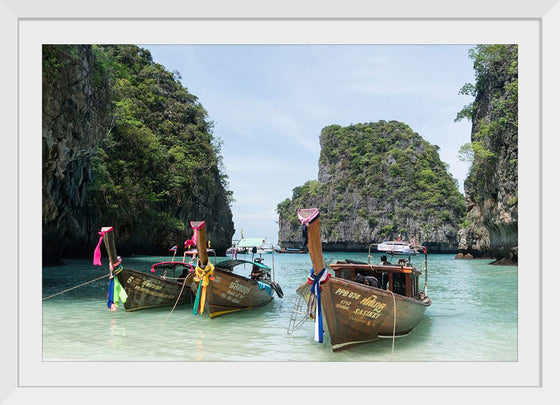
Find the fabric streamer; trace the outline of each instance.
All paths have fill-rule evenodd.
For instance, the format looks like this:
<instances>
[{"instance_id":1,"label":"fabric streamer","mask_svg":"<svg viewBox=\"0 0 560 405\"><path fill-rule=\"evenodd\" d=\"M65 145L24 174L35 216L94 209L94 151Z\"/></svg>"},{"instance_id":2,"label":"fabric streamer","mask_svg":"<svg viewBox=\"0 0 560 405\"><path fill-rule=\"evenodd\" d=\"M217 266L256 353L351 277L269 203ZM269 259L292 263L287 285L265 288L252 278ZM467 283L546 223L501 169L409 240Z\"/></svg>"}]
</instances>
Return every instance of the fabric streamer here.
<instances>
[{"instance_id":1,"label":"fabric streamer","mask_svg":"<svg viewBox=\"0 0 560 405\"><path fill-rule=\"evenodd\" d=\"M93 265L97 265L100 266L102 265L101 260L101 244L103 240L104 235L109 232L113 230L112 226L111 228L108 229L104 231L103 230L97 233L101 236L100 237L98 243L94 251Z\"/></svg>"},{"instance_id":2,"label":"fabric streamer","mask_svg":"<svg viewBox=\"0 0 560 405\"><path fill-rule=\"evenodd\" d=\"M318 217L319 213L319 209L318 208L315 208L311 209L312 213L306 218L303 217L301 212L310 211L308 210L298 210L298 218L301 223L306 227Z\"/></svg>"},{"instance_id":3,"label":"fabric streamer","mask_svg":"<svg viewBox=\"0 0 560 405\"><path fill-rule=\"evenodd\" d=\"M123 269L121 264L121 260L119 256L119 262L114 265L110 265L111 267L111 275L108 290L108 296L107 307L113 311L116 311L116 306L117 308L119 302L126 303L128 296L125 290L120 283L116 275Z\"/></svg>"},{"instance_id":4,"label":"fabric streamer","mask_svg":"<svg viewBox=\"0 0 560 405\"><path fill-rule=\"evenodd\" d=\"M206 296L206 289L210 282L214 280L213 274L214 266L209 261L204 268L200 267L202 265L198 261L195 271L194 281L199 282L197 293L193 307L193 315L203 314Z\"/></svg>"},{"instance_id":5,"label":"fabric streamer","mask_svg":"<svg viewBox=\"0 0 560 405\"><path fill-rule=\"evenodd\" d=\"M113 300L116 305L118 305L119 301L123 304L125 304L127 300L128 296L125 290L120 283L118 279L119 278L114 277L114 285Z\"/></svg>"},{"instance_id":6,"label":"fabric streamer","mask_svg":"<svg viewBox=\"0 0 560 405\"><path fill-rule=\"evenodd\" d=\"M257 280L258 286L258 288L261 290L265 290L269 295L273 295L272 294L271 286L265 283L258 281Z\"/></svg>"},{"instance_id":7,"label":"fabric streamer","mask_svg":"<svg viewBox=\"0 0 560 405\"><path fill-rule=\"evenodd\" d=\"M108 296L107 307L110 309L112 309L114 304L113 298L114 294L114 278L111 278L109 283L108 292Z\"/></svg>"},{"instance_id":8,"label":"fabric streamer","mask_svg":"<svg viewBox=\"0 0 560 405\"><path fill-rule=\"evenodd\" d=\"M307 229L308 225L318 218L319 214L319 209L317 208L298 210L298 219L302 225L302 230L303 246L308 246L308 236ZM309 212L311 211L310 215L306 217L302 214Z\"/></svg>"},{"instance_id":9,"label":"fabric streamer","mask_svg":"<svg viewBox=\"0 0 560 405\"><path fill-rule=\"evenodd\" d=\"M199 311L200 296L201 296L202 283L199 283L196 296L193 305L193 315L197 315Z\"/></svg>"},{"instance_id":10,"label":"fabric streamer","mask_svg":"<svg viewBox=\"0 0 560 405\"><path fill-rule=\"evenodd\" d=\"M320 343L323 343L323 327L322 318L321 295L321 289L320 284L324 284L331 277L330 273L327 273L325 267L315 276L314 271L312 268L309 278L308 276L308 283L312 284L311 289L311 293L315 295L316 299L315 330L315 335L314 340Z\"/></svg>"},{"instance_id":11,"label":"fabric streamer","mask_svg":"<svg viewBox=\"0 0 560 405\"><path fill-rule=\"evenodd\" d=\"M205 226L205 222L203 222L197 227L193 227L192 226L193 232L194 230L192 239L189 239L184 242L184 248L188 249L191 246L196 246L198 237L198 230Z\"/></svg>"}]
</instances>

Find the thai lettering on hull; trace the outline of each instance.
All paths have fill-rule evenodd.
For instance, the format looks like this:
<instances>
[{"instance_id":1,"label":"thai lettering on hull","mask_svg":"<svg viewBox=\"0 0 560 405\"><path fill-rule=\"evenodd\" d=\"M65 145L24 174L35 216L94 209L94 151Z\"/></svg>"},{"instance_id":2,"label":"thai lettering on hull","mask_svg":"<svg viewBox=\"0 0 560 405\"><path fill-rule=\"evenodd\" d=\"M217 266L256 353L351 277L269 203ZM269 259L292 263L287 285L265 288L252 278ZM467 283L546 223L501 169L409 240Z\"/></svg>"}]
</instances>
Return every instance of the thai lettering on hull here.
<instances>
[{"instance_id":1,"label":"thai lettering on hull","mask_svg":"<svg viewBox=\"0 0 560 405\"><path fill-rule=\"evenodd\" d=\"M133 288L134 291L142 292L142 293L159 298L170 299L178 298L176 296L160 291L164 287L155 283L145 280L138 283L135 283L136 278L134 276L130 276L125 283L130 284L136 284Z\"/></svg>"},{"instance_id":2,"label":"thai lettering on hull","mask_svg":"<svg viewBox=\"0 0 560 405\"><path fill-rule=\"evenodd\" d=\"M220 296L221 298L233 303L237 304L241 302L249 292L251 289L251 287L244 286L236 281L232 281L230 285L225 293L221 293Z\"/></svg>"},{"instance_id":3,"label":"thai lettering on hull","mask_svg":"<svg viewBox=\"0 0 560 405\"><path fill-rule=\"evenodd\" d=\"M360 294L342 288L338 288L334 293L340 300L334 305L338 309L347 312L350 319L359 323L370 325L381 316L387 304L379 301L377 296L373 294L369 297L365 297Z\"/></svg>"},{"instance_id":4,"label":"thai lettering on hull","mask_svg":"<svg viewBox=\"0 0 560 405\"><path fill-rule=\"evenodd\" d=\"M335 293L335 295L338 295L343 297L352 299L357 300L361 297L361 295L342 288L338 288Z\"/></svg>"}]
</instances>

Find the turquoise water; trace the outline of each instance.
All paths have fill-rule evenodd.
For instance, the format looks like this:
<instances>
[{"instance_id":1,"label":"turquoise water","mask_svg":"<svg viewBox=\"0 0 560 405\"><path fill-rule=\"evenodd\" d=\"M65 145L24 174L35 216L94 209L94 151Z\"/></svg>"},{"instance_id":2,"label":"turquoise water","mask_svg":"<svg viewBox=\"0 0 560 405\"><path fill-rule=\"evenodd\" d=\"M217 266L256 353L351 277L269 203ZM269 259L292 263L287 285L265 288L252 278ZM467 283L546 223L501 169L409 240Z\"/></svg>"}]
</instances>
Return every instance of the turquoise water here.
<instances>
[{"instance_id":1,"label":"turquoise water","mask_svg":"<svg viewBox=\"0 0 560 405\"><path fill-rule=\"evenodd\" d=\"M121 304L115 313L106 308L107 279L96 281L43 301L42 326L43 361L330 361L518 361L518 267L491 266L489 260L454 260L454 255L430 255L428 265L428 293L433 301L421 322L410 335L395 340L394 351L391 338L335 353L331 351L327 332L324 345L314 342L313 322L308 321L291 335L286 332L296 297L295 290L306 279L311 267L309 255L289 254L275 254L274 259L276 278L284 292L284 298L276 298L264 307L211 319L207 315L193 316L191 304L179 305L171 314L171 308L158 308L126 313ZM93 266L89 260L67 260L64 266L43 268L43 298L102 276L107 269ZM148 272L152 263L170 259L166 257L124 257L124 266ZM346 258L367 261L367 253L334 253L326 252L325 263ZM422 257L412 259L419 268L422 264ZM374 254L372 261L379 262L380 254ZM265 256L265 263L270 264L271 256Z\"/></svg>"}]
</instances>

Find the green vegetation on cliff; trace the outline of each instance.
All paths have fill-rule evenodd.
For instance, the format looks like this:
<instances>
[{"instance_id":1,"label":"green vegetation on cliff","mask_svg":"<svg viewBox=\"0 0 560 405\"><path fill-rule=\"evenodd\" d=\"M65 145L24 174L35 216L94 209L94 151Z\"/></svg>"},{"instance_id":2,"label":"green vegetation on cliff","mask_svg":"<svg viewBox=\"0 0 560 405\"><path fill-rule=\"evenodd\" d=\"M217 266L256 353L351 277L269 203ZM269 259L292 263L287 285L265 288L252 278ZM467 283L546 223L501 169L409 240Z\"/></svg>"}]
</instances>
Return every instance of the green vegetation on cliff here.
<instances>
[{"instance_id":1,"label":"green vegetation on cliff","mask_svg":"<svg viewBox=\"0 0 560 405\"><path fill-rule=\"evenodd\" d=\"M346 173L344 184L360 191L361 196L376 196L392 203L399 202L413 210L419 210L425 215L429 209L439 210L442 201L446 201L454 211L461 212L462 199L452 178L447 172L446 166L440 161L438 153L439 148L425 141L405 124L393 121L388 123L382 121L374 124L357 124L349 127L331 126L324 129L322 135L322 151L319 163L326 163L332 176L337 168L342 168ZM342 191L340 182L336 187Z\"/></svg>"},{"instance_id":2,"label":"green vegetation on cliff","mask_svg":"<svg viewBox=\"0 0 560 405\"><path fill-rule=\"evenodd\" d=\"M198 99L183 87L178 72L172 73L153 61L150 52L133 45L89 46L95 68L83 73L94 90L104 82L109 96L106 124L99 130L103 135L99 139L90 141L88 148L56 148L70 156L87 156L83 169L78 173L72 172L71 167L60 167L61 176L69 183L79 183L86 200L63 216L74 218L70 222L82 228L80 235L70 233L65 229L56 229L53 234L67 234L66 246L89 245L102 225L113 225L116 229L120 251L142 253L164 253L173 244L182 242L190 232L184 225L190 220L206 220L208 232L214 247L227 248L234 232L230 206L232 194L221 161L221 141L212 135L213 125ZM52 89L50 99L59 99L55 113L65 112L79 96L87 99L89 92L82 87L70 94L58 84L64 81L78 81L82 78L71 77L64 67L70 63L80 64L80 54L76 51L88 46L68 46L45 47L43 58L43 87ZM44 145L61 143L61 139L53 139L61 133L71 134L70 138L88 138L92 131L87 128L81 133L62 127L57 130L52 139L44 135ZM85 113L80 119L88 128L87 118L96 112L95 106L81 108ZM47 221L47 226L60 227L61 215L57 214ZM47 199L62 207L65 201L57 201L56 195L51 192ZM61 160L61 156L54 155L43 160ZM44 102L44 111L51 101ZM72 240L78 236L87 240Z\"/></svg>"},{"instance_id":3,"label":"green vegetation on cliff","mask_svg":"<svg viewBox=\"0 0 560 405\"><path fill-rule=\"evenodd\" d=\"M477 201L481 201L487 188L488 178L494 176L497 162L500 158L500 150L505 132L511 134L508 141L515 149L515 154L510 154L507 158L507 172L517 172L517 138L518 116L518 45L478 45L469 51L469 57L473 60L476 80L475 84L466 83L459 93L475 96L475 101L465 107L458 113L456 121L466 118L473 122L473 129L470 143L463 145L459 152L460 158L471 163L471 169L465 185L471 192L471 196ZM517 209L517 189L514 189L511 201L507 204L509 209Z\"/></svg>"},{"instance_id":4,"label":"green vegetation on cliff","mask_svg":"<svg viewBox=\"0 0 560 405\"><path fill-rule=\"evenodd\" d=\"M95 56L106 68L110 75L113 92L113 124L107 137L101 144L93 164L93 181L90 188L92 205L104 218L104 222L116 224L125 238L132 237L139 243L150 241L163 244L163 240L154 241L154 234L172 244L172 236L178 234L186 235L185 221L196 219L191 215L204 215L199 208L206 207L208 213L214 208L228 209L231 192L227 191L227 177L219 170L221 163L220 142L212 136L212 123L207 120L207 113L195 96L191 94L179 83L177 74L169 72L161 65L154 63L149 52L135 46L94 46ZM220 202L213 201L221 195L225 200ZM226 192L219 193L220 188Z\"/></svg>"},{"instance_id":5,"label":"green vegetation on cliff","mask_svg":"<svg viewBox=\"0 0 560 405\"><path fill-rule=\"evenodd\" d=\"M473 61L476 82L472 84L468 83L461 89L461 93L473 95L476 100L458 113L457 120L465 118L472 120L471 142L462 146L459 152L461 158L471 163L470 170L464 185L467 203L467 214L465 223L460 235L460 249L476 256L490 256L501 259L503 263L517 263L518 179L518 45L479 45L470 50L469 55Z\"/></svg>"},{"instance_id":6,"label":"green vegetation on cliff","mask_svg":"<svg viewBox=\"0 0 560 405\"><path fill-rule=\"evenodd\" d=\"M293 190L293 196L278 205L281 227L281 240L290 240L297 224L294 218L296 209L316 204L321 210L325 239L333 243L358 243L365 247L370 241L396 237L400 235L404 238L415 238L417 242L425 241L442 245L453 245L457 226L464 212L464 200L458 189L456 182L450 175L445 164L440 161L437 147L424 140L404 123L380 121L376 123L357 124L346 127L335 125L324 128L320 135L321 147L319 177L318 181L311 181ZM291 234L285 229L292 229Z\"/></svg>"}]
</instances>

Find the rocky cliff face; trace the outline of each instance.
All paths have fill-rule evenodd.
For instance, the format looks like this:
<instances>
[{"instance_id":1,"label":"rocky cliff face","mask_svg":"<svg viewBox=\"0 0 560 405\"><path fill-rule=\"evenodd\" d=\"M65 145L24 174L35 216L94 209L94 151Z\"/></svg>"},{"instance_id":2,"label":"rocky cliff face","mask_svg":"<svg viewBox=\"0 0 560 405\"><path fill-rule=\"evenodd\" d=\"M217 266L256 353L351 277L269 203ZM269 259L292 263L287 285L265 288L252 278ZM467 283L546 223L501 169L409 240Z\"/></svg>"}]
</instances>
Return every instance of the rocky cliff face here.
<instances>
[{"instance_id":1,"label":"rocky cliff face","mask_svg":"<svg viewBox=\"0 0 560 405\"><path fill-rule=\"evenodd\" d=\"M439 158L437 147L428 143L404 123L380 121L376 123L359 124L344 128L337 126L325 127L320 135L321 150L318 181L311 181L294 189L292 199L288 199L278 205L279 221L279 243L285 247L300 247L302 242L301 227L297 219L297 208L319 207L321 211L322 237L324 250L367 250L371 243L399 237L429 246L430 252L455 252L457 248L457 226L464 211L463 199L454 181Z\"/></svg>"},{"instance_id":2,"label":"rocky cliff face","mask_svg":"<svg viewBox=\"0 0 560 405\"><path fill-rule=\"evenodd\" d=\"M42 132L42 178L43 188L42 195L43 217L43 262L48 263L59 262L66 246L74 240L85 240L87 229L84 225L85 220L86 184L91 178L91 160L101 140L106 136L109 116L110 96L108 85L101 73L96 70L91 46L43 46Z\"/></svg>"},{"instance_id":3,"label":"rocky cliff face","mask_svg":"<svg viewBox=\"0 0 560 405\"><path fill-rule=\"evenodd\" d=\"M179 83L175 76L153 61L149 52L135 46L103 46L58 45L43 47L43 264L60 263L62 257L87 257L91 255L98 238L97 233L102 226L114 226L118 254L169 254L169 248L193 236L187 222L194 220L206 220L208 239L219 253L229 247L234 230L228 192L224 185L225 176L220 170L219 146L215 144L206 112L193 96Z\"/></svg>"},{"instance_id":4,"label":"rocky cliff face","mask_svg":"<svg viewBox=\"0 0 560 405\"><path fill-rule=\"evenodd\" d=\"M467 206L466 227L459 232L459 247L462 252L470 253L475 257L492 257L497 259L497 263L512 264L517 263L518 241L517 237L518 215L518 140L517 117L517 45L497 45L495 46L479 46L474 56L477 72L476 97L472 107L472 120L473 124L471 138L473 149L473 160L471 170L464 184Z\"/></svg>"}]
</instances>

